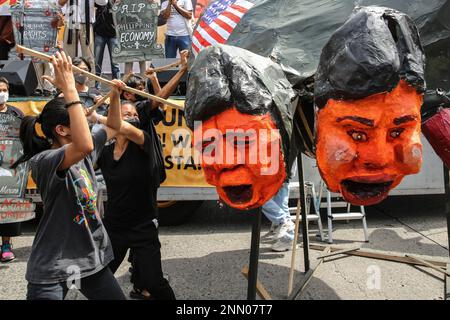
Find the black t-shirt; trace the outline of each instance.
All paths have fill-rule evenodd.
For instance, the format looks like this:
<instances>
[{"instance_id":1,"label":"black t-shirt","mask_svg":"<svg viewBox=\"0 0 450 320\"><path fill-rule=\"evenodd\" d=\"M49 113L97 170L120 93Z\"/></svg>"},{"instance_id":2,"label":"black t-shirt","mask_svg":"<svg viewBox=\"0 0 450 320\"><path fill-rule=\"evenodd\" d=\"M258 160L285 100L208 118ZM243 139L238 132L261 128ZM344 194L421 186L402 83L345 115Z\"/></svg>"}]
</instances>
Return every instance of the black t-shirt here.
<instances>
[{"instance_id":1,"label":"black t-shirt","mask_svg":"<svg viewBox=\"0 0 450 320\"><path fill-rule=\"evenodd\" d=\"M63 171L57 171L65 156L66 145L60 148L46 150L36 155L30 160L31 174L33 179L36 183L44 204L44 211L36 232L28 262L26 276L27 281L37 284L51 284L65 281L75 274L74 267L77 269L81 278L94 274L106 267L113 259L113 253L111 244L102 221L97 201L97 186L94 174L93 165L97 160L105 144L107 137L106 131L102 128L93 132L94 151L78 163Z\"/></svg>"},{"instance_id":2,"label":"black t-shirt","mask_svg":"<svg viewBox=\"0 0 450 320\"><path fill-rule=\"evenodd\" d=\"M142 100L144 101L140 101L136 102L136 109L138 113L138 116L140 120L140 128L145 131L149 133L151 121L155 125L157 125L160 121L164 119L164 114L160 107L151 110L151 101L147 100Z\"/></svg>"},{"instance_id":3,"label":"black t-shirt","mask_svg":"<svg viewBox=\"0 0 450 320\"><path fill-rule=\"evenodd\" d=\"M95 33L103 37L110 37L108 38L116 37L116 33L112 15L111 10L112 6L110 1L107 5L96 5L96 21L94 25L94 29Z\"/></svg>"},{"instance_id":4,"label":"black t-shirt","mask_svg":"<svg viewBox=\"0 0 450 320\"><path fill-rule=\"evenodd\" d=\"M153 152L151 137L147 132L144 131L144 145L140 146L130 141L124 153L118 161L114 160L114 151L115 141L105 147L97 163L101 169L106 183L108 198L105 214L105 225L115 229L134 228L141 225L148 226L153 219L157 218L157 191L158 187L157 180L157 171L155 167L155 156Z\"/></svg>"}]
</instances>

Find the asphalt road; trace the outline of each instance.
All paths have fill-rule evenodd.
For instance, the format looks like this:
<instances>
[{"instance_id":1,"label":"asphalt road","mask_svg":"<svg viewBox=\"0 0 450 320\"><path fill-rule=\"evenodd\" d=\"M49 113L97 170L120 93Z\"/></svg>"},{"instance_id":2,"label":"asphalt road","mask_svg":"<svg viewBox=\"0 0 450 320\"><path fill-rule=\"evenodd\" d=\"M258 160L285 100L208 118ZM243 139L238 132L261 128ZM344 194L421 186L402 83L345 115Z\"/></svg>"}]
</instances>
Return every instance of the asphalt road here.
<instances>
[{"instance_id":1,"label":"asphalt road","mask_svg":"<svg viewBox=\"0 0 450 320\"><path fill-rule=\"evenodd\" d=\"M163 268L169 279L178 299L246 299L247 282L241 273L243 266L248 265L250 246L252 217L225 207L220 209L216 202L205 202L188 223L178 226L160 228L160 238L162 245ZM361 221L335 222L333 234L336 245L347 247L358 246L395 253L421 255L440 260L449 259L444 197L392 197L376 207L367 208L367 218L369 230L369 243L364 243ZM433 299L442 300L444 296L443 275L433 269L359 257L338 256L327 260L318 269L307 287L296 299ZM26 294L26 283L24 276L32 242L35 223L30 222L25 225L24 235L13 240L17 260L7 264L0 264L0 299L24 299ZM260 252L259 279L274 299L286 299L291 252L284 254L269 251L270 244L262 243ZM124 261L116 275L126 295L132 289L129 283L128 262ZM303 251L299 249L296 256L295 284L299 283L303 277ZM310 223L310 242L316 242L317 225ZM79 292L75 291L68 294L68 299L85 299ZM310 254L312 265L316 262L320 252L311 250ZM263 233L268 230L269 224L266 219L263 223Z\"/></svg>"}]
</instances>

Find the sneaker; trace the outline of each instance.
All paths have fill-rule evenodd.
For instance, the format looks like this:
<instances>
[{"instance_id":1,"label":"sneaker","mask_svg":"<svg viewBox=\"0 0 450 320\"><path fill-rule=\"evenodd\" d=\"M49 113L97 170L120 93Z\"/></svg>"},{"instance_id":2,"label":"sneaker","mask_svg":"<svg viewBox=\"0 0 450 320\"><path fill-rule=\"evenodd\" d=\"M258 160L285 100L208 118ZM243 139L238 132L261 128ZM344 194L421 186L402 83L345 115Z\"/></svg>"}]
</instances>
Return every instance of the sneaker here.
<instances>
[{"instance_id":1,"label":"sneaker","mask_svg":"<svg viewBox=\"0 0 450 320\"><path fill-rule=\"evenodd\" d=\"M275 231L277 227L277 225L273 223L272 223L270 228L268 232L261 237L261 240L272 240L275 235Z\"/></svg>"},{"instance_id":2,"label":"sneaker","mask_svg":"<svg viewBox=\"0 0 450 320\"><path fill-rule=\"evenodd\" d=\"M271 250L277 252L281 252L288 251L292 249L293 240L289 240L291 239L284 237L279 239L271 246Z\"/></svg>"},{"instance_id":3,"label":"sneaker","mask_svg":"<svg viewBox=\"0 0 450 320\"><path fill-rule=\"evenodd\" d=\"M7 262L11 261L15 259L14 253L12 251L12 245L8 243L4 244L3 243L1 250L1 262Z\"/></svg>"},{"instance_id":4,"label":"sneaker","mask_svg":"<svg viewBox=\"0 0 450 320\"><path fill-rule=\"evenodd\" d=\"M291 220L287 220L287 221L277 226L276 230L275 231L275 239L278 240L282 238L286 238L288 236L293 236L293 235L295 231L295 225Z\"/></svg>"},{"instance_id":5,"label":"sneaker","mask_svg":"<svg viewBox=\"0 0 450 320\"><path fill-rule=\"evenodd\" d=\"M138 300L154 300L154 299L148 291L144 290L136 289L138 288L133 288L133 289L130 293L130 298Z\"/></svg>"}]
</instances>

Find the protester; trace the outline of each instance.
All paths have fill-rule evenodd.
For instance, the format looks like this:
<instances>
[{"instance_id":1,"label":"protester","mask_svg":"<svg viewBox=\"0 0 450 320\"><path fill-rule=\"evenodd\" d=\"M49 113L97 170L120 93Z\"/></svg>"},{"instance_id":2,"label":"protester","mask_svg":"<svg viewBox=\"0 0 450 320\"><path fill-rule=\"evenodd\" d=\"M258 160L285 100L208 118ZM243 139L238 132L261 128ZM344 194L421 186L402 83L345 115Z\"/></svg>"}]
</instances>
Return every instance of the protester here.
<instances>
[{"instance_id":1,"label":"protester","mask_svg":"<svg viewBox=\"0 0 450 320\"><path fill-rule=\"evenodd\" d=\"M129 249L133 251L132 266L133 266L132 281L134 288L130 295L134 298L164 300L171 300L176 298L168 282L163 276L161 261L160 242L158 236L158 227L157 190L161 181L160 170L155 149L155 143L159 146L159 140L155 130L151 133L138 129L140 122L135 105L131 102L126 101L122 103L121 110L114 110L111 106L108 116L108 120L114 117L121 118L126 122L122 124L121 130L113 142L104 148L98 160L98 165L101 169L107 186L108 200L104 221L111 240L115 259L109 264L113 273L118 269ZM94 114L97 120L106 125L107 118Z\"/></svg>"},{"instance_id":2,"label":"protester","mask_svg":"<svg viewBox=\"0 0 450 320\"><path fill-rule=\"evenodd\" d=\"M163 18L167 20L167 27L165 43L165 54L166 58L176 58L177 52L189 49L191 39L191 28L190 21L192 18L193 12L193 8L191 0L166 0L161 5L161 14Z\"/></svg>"},{"instance_id":3,"label":"protester","mask_svg":"<svg viewBox=\"0 0 450 320\"><path fill-rule=\"evenodd\" d=\"M0 112L12 114L22 119L24 116L23 112L19 109L13 106L7 104L7 103L9 99L9 83L7 79L3 77L0 77Z\"/></svg>"},{"instance_id":4,"label":"protester","mask_svg":"<svg viewBox=\"0 0 450 320\"><path fill-rule=\"evenodd\" d=\"M276 195L262 206L262 211L267 218L271 221L271 227L267 234L263 236L263 240L274 242L271 248L272 251L281 252L290 250L292 247L295 231L295 226L291 219L289 208L289 183L285 182Z\"/></svg>"},{"instance_id":5,"label":"protester","mask_svg":"<svg viewBox=\"0 0 450 320\"><path fill-rule=\"evenodd\" d=\"M10 50L15 44L13 32L13 26L11 17L11 13L9 7L9 3L0 5L0 60L8 60Z\"/></svg>"},{"instance_id":6,"label":"protester","mask_svg":"<svg viewBox=\"0 0 450 320\"><path fill-rule=\"evenodd\" d=\"M160 107L162 107L162 103L152 100L148 100L132 93L127 92L123 92L122 97L126 100L136 103L136 107L140 121L140 128L149 132L149 126L152 122L156 124L164 118ZM146 75L151 79L152 84L151 91L156 95L161 98L167 99L175 90L184 74L187 72L187 60L189 56L189 52L184 50L181 54L181 66L179 70L171 80L162 88L160 86L155 72L151 68L146 71ZM131 75L126 82L127 86L141 90L145 90L145 82L142 78L135 75Z\"/></svg>"},{"instance_id":7,"label":"protester","mask_svg":"<svg viewBox=\"0 0 450 320\"><path fill-rule=\"evenodd\" d=\"M112 131L100 128L91 135L83 108L75 84L70 57L58 52L51 58L55 71L55 79L51 79L52 83L63 92L64 98L56 98L48 102L39 116L28 116L23 119L20 130L20 138L24 148L24 153L12 167L30 160L31 174L42 197L44 211L34 239L27 267L26 278L28 282L27 300L44 299L61 300L65 298L71 284L75 285L88 299L125 299L122 290L107 265L113 260L112 248L97 208L96 190L97 186L94 178L93 163L95 163ZM109 121L108 125L114 129L120 129L120 122ZM40 124L44 137L38 135L35 124ZM113 96L120 93L116 87L113 91Z\"/></svg>"},{"instance_id":8,"label":"protester","mask_svg":"<svg viewBox=\"0 0 450 320\"><path fill-rule=\"evenodd\" d=\"M102 98L101 92L94 87L89 87L88 82L88 77L80 73L75 73L75 86L82 102L84 107L88 108L94 105L98 101ZM90 66L84 58L80 57L77 57L72 60L73 65L87 72L91 72ZM97 110L97 112L105 116L107 112L107 106L102 104ZM44 79L52 79L45 75ZM61 96L60 91L57 96Z\"/></svg>"},{"instance_id":9,"label":"protester","mask_svg":"<svg viewBox=\"0 0 450 320\"><path fill-rule=\"evenodd\" d=\"M94 4L105 6L108 2L108 0L58 0L58 4L61 6L65 16L65 20L66 24L65 28L63 44L64 51L73 58L74 57L80 56L78 49L78 43L81 47L81 54L89 63L91 71L95 68L94 53L94 41L93 24L95 23ZM87 11L87 6L89 7Z\"/></svg>"},{"instance_id":10,"label":"protester","mask_svg":"<svg viewBox=\"0 0 450 320\"><path fill-rule=\"evenodd\" d=\"M293 161L289 176L283 184L277 194L262 206L262 212L271 223L271 226L269 230L262 238L262 240L273 242L270 250L278 252L289 251L292 247L295 234L295 225L292 221L289 209L289 180L295 176L297 169L297 165L296 161Z\"/></svg>"},{"instance_id":11,"label":"protester","mask_svg":"<svg viewBox=\"0 0 450 320\"><path fill-rule=\"evenodd\" d=\"M113 0L104 5L100 5L96 4L96 20L94 25L95 41L95 65L96 75L101 77L105 46L108 46L108 50L112 74L112 79L120 79L120 73L119 64L114 62L114 59L112 53L113 47L117 45L117 41L115 27L111 10L112 6L117 0ZM100 83L96 82L96 88L100 90Z\"/></svg>"},{"instance_id":12,"label":"protester","mask_svg":"<svg viewBox=\"0 0 450 320\"><path fill-rule=\"evenodd\" d=\"M139 73L142 77L143 76L147 68L147 62L143 60L139 61L137 61L139 64ZM134 62L126 62L125 64L125 68L124 73L127 74L133 73L133 68Z\"/></svg>"},{"instance_id":13,"label":"protester","mask_svg":"<svg viewBox=\"0 0 450 320\"><path fill-rule=\"evenodd\" d=\"M12 245L11 238L13 237L20 236L21 232L21 222L14 223L0 224L0 235L2 238L1 255L0 262L8 262L14 260L15 258L14 252L12 250ZM0 77L0 113L4 113L11 114L21 119L25 116L22 111L12 106L6 105L9 98L9 83L6 78Z\"/></svg>"},{"instance_id":14,"label":"protester","mask_svg":"<svg viewBox=\"0 0 450 320\"><path fill-rule=\"evenodd\" d=\"M43 78L41 77L45 76L53 78L54 77L54 73L52 65L49 62L44 61L40 62L35 62L34 65L38 82L36 90L34 93L35 96L39 96L42 95L46 97L49 97L55 94L55 90L51 83Z\"/></svg>"}]
</instances>

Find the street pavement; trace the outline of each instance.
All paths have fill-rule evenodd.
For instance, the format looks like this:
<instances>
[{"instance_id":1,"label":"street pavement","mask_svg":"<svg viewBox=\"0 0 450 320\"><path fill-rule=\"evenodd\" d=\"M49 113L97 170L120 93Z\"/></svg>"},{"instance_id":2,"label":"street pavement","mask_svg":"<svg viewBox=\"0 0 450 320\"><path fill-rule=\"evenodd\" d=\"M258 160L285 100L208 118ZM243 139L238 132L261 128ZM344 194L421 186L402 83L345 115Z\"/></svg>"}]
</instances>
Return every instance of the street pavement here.
<instances>
[{"instance_id":1,"label":"street pavement","mask_svg":"<svg viewBox=\"0 0 450 320\"><path fill-rule=\"evenodd\" d=\"M242 268L249 263L252 217L229 208L220 206L213 200L203 204L188 223L180 226L160 227L160 238L162 245L163 271L168 277L178 299L246 299L247 281L241 273ZM334 244L343 247L357 246L394 253L418 255L441 260L448 260L447 224L445 214L445 199L441 196L421 196L417 197L391 197L381 204L366 209L369 232L369 242L365 244L361 221L335 222L333 234ZM380 260L340 255L326 260L317 270L305 289L296 299L302 300L319 299L417 299L442 300L444 296L443 275L433 269ZM24 276L36 225L29 221L24 227L23 236L14 239L15 261L0 265L0 299L24 299L26 295L26 283ZM261 243L259 270L259 280L274 299L286 299L289 273L291 262L291 252L283 253L271 252L269 243ZM131 288L128 271L129 263L125 260L115 275L127 296ZM299 248L296 255L296 270L293 287L303 279L303 250ZM316 243L317 225L310 223L310 241ZM66 299L85 299L80 292L72 290ZM311 265L316 264L320 251L310 250ZM269 223L264 218L261 236L269 229ZM323 219L324 227L327 220Z\"/></svg>"}]
</instances>

